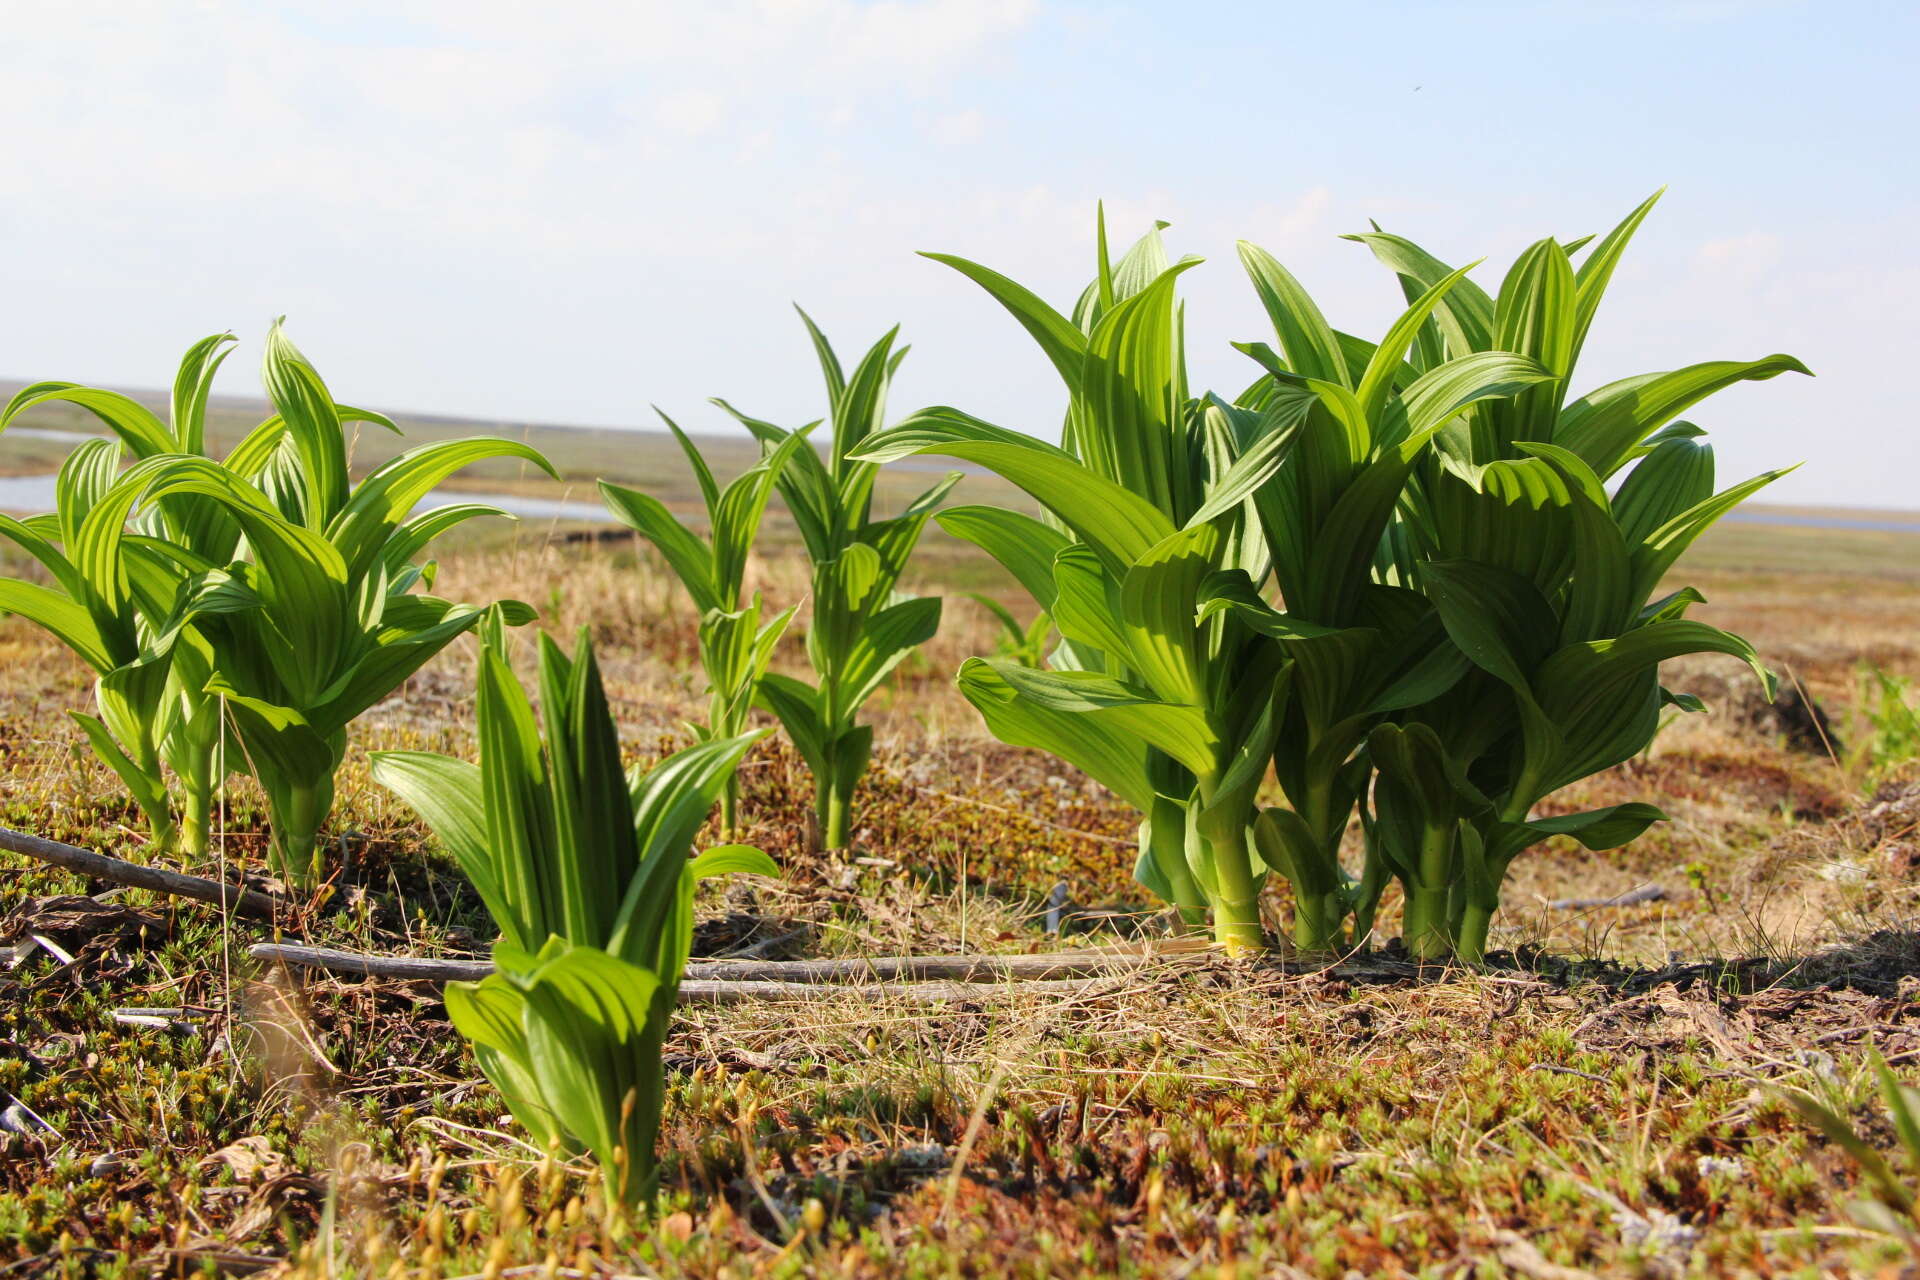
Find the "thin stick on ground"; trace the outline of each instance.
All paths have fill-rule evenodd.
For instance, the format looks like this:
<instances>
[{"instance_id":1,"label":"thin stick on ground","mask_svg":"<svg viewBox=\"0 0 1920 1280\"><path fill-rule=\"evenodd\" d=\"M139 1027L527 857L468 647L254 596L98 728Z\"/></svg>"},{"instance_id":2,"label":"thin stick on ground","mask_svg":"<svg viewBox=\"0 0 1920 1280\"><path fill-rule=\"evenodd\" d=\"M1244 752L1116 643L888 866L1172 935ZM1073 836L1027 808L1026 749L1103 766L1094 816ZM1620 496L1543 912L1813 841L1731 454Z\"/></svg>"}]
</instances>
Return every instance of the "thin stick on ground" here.
<instances>
[{"instance_id":1,"label":"thin stick on ground","mask_svg":"<svg viewBox=\"0 0 1920 1280\"><path fill-rule=\"evenodd\" d=\"M223 882L134 863L94 851L0 827L0 850L16 853L87 876L120 884L226 907L239 914L272 922L284 904L264 893Z\"/></svg>"},{"instance_id":2,"label":"thin stick on ground","mask_svg":"<svg viewBox=\"0 0 1920 1280\"><path fill-rule=\"evenodd\" d=\"M1102 976L1141 968L1203 962L1212 956L1208 949L1129 948L1122 950L1085 950L1037 955L971 955L895 956L781 961L711 960L688 963L687 979L738 983L775 982L796 986L829 983L885 983L905 980L1002 981L1034 981ZM254 959L359 976L435 981L479 980L494 971L490 961L375 955L302 945L262 943L249 949Z\"/></svg>"}]
</instances>

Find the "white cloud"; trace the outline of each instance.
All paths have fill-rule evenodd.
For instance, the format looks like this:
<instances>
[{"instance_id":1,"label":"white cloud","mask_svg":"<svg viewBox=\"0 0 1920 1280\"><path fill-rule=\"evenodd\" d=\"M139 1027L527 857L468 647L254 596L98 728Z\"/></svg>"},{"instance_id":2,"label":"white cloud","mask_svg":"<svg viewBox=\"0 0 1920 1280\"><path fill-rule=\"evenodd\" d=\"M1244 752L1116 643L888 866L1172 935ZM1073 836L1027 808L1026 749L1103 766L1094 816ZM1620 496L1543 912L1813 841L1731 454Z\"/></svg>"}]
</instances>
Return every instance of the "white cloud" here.
<instances>
[{"instance_id":1,"label":"white cloud","mask_svg":"<svg viewBox=\"0 0 1920 1280\"><path fill-rule=\"evenodd\" d=\"M927 132L934 141L946 145L965 145L979 141L985 132L986 119L983 113L976 108L946 113L934 117L928 122Z\"/></svg>"},{"instance_id":2,"label":"white cloud","mask_svg":"<svg viewBox=\"0 0 1920 1280\"><path fill-rule=\"evenodd\" d=\"M1696 250L1693 261L1695 269L1709 274L1750 279L1766 274L1781 261L1783 246L1782 237L1769 232L1755 231L1740 235L1707 241Z\"/></svg>"},{"instance_id":3,"label":"white cloud","mask_svg":"<svg viewBox=\"0 0 1920 1280\"><path fill-rule=\"evenodd\" d=\"M654 108L653 119L664 127L691 136L699 136L709 133L722 123L726 113L726 103L718 94L697 90L689 90L664 96Z\"/></svg>"}]
</instances>

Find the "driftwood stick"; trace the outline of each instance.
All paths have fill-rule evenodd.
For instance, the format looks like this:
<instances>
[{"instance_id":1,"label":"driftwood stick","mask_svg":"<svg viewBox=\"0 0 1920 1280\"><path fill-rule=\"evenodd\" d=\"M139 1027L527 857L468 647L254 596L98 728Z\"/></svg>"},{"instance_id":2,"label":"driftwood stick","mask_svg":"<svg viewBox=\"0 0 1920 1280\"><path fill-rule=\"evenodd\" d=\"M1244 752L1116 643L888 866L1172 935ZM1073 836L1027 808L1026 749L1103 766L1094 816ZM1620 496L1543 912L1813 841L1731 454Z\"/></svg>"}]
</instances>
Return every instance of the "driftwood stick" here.
<instances>
[{"instance_id":1,"label":"driftwood stick","mask_svg":"<svg viewBox=\"0 0 1920 1280\"><path fill-rule=\"evenodd\" d=\"M924 1003L985 1000L1023 995L1065 995L1078 993L1100 986L1104 980L1098 977L1044 981L992 982L929 981L900 983L886 982L836 988L831 985L809 982L684 980L679 987L678 998L680 1004L711 1003L728 1004L760 1000L819 1000L838 990L857 993L863 999L896 999Z\"/></svg>"},{"instance_id":2,"label":"driftwood stick","mask_svg":"<svg viewBox=\"0 0 1920 1280\"><path fill-rule=\"evenodd\" d=\"M1208 951L1158 951L1133 949L1124 951L1091 950L1037 955L948 955L778 961L714 960L689 962L685 977L692 982L785 984L795 987L828 983L860 984L863 990L875 990L890 982L936 980L970 982L1018 980L1041 981L1094 977L1155 965L1175 964L1208 956ZM257 944L249 950L255 959L360 976L439 981L476 980L494 971L491 962L374 955L290 944Z\"/></svg>"},{"instance_id":3,"label":"driftwood stick","mask_svg":"<svg viewBox=\"0 0 1920 1280\"><path fill-rule=\"evenodd\" d=\"M137 864L94 851L0 827L0 850L16 853L98 879L232 908L237 914L272 921L280 904L267 894L210 879Z\"/></svg>"},{"instance_id":4,"label":"driftwood stick","mask_svg":"<svg viewBox=\"0 0 1920 1280\"><path fill-rule=\"evenodd\" d=\"M494 971L489 962L377 956L295 945L260 944L250 949L256 959L361 976L440 980L477 980ZM980 982L946 981L860 983L852 988L864 998L892 998L931 1003L992 998L1015 993L1038 994L1070 994L1098 985L1099 976L1069 979L1014 982ZM820 980L716 980L690 977L679 985L680 1004L728 1004L754 1000L817 999L824 993ZM778 963L749 966L727 961L735 969L751 967L778 972ZM1013 959L1052 959L1048 957L1009 957Z\"/></svg>"},{"instance_id":5,"label":"driftwood stick","mask_svg":"<svg viewBox=\"0 0 1920 1280\"><path fill-rule=\"evenodd\" d=\"M250 948L250 955L259 960L362 977L436 981L477 981L492 973L495 966L488 960L460 960L366 954L326 948L291 944L257 944Z\"/></svg>"},{"instance_id":6,"label":"driftwood stick","mask_svg":"<svg viewBox=\"0 0 1920 1280\"><path fill-rule=\"evenodd\" d=\"M1550 901L1548 905L1551 909L1566 910L1624 907L1665 900L1668 896L1667 889L1657 884L1646 884L1612 897L1596 898L1567 898Z\"/></svg>"}]
</instances>

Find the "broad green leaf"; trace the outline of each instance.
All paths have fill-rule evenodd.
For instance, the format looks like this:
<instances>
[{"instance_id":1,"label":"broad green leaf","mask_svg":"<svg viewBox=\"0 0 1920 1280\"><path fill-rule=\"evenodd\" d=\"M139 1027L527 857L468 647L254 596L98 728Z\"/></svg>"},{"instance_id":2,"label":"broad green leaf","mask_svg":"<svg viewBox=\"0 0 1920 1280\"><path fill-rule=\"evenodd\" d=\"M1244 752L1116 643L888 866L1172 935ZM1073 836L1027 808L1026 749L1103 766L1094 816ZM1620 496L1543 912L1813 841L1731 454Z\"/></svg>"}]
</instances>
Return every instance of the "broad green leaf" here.
<instances>
[{"instance_id":1,"label":"broad green leaf","mask_svg":"<svg viewBox=\"0 0 1920 1280\"><path fill-rule=\"evenodd\" d=\"M536 449L519 442L489 436L434 442L409 451L381 466L362 481L345 501L338 514L326 527L326 532L354 575L364 572L380 554L389 536L441 482L458 470L480 461L498 458L515 458L531 462L557 481L559 475Z\"/></svg>"},{"instance_id":2,"label":"broad green leaf","mask_svg":"<svg viewBox=\"0 0 1920 1280\"><path fill-rule=\"evenodd\" d=\"M1474 282L1463 279L1435 309L1434 322L1443 338L1446 354L1454 358L1492 351L1496 307L1492 299ZM1383 264L1394 270L1400 278L1409 304L1450 274L1452 269L1407 239L1375 230L1343 237L1365 244Z\"/></svg>"},{"instance_id":3,"label":"broad green leaf","mask_svg":"<svg viewBox=\"0 0 1920 1280\"><path fill-rule=\"evenodd\" d=\"M660 500L650 495L601 480L599 486L604 503L616 518L648 540L666 559L700 611L723 610L733 602L721 600L712 551L674 517Z\"/></svg>"},{"instance_id":4,"label":"broad green leaf","mask_svg":"<svg viewBox=\"0 0 1920 1280\"><path fill-rule=\"evenodd\" d=\"M1612 505L1622 533L1630 545L1637 546L1669 520L1713 495L1714 457L1712 448L1692 437L1667 439L1652 449L1633 466L1615 494Z\"/></svg>"},{"instance_id":5,"label":"broad green leaf","mask_svg":"<svg viewBox=\"0 0 1920 1280\"><path fill-rule=\"evenodd\" d=\"M0 413L0 432L20 415L41 405L57 402L69 403L89 412L115 433L138 458L147 458L177 451L171 431L148 408L122 393L61 382L43 382L29 385L16 393Z\"/></svg>"},{"instance_id":6,"label":"broad green leaf","mask_svg":"<svg viewBox=\"0 0 1920 1280\"><path fill-rule=\"evenodd\" d=\"M1132 492L1089 471L1080 461L1054 447L944 407L921 410L895 427L867 441L861 457L880 463L922 453L940 454L984 465L1033 495L1100 555L1117 577L1155 545L1174 532L1174 525L1157 507Z\"/></svg>"},{"instance_id":7,"label":"broad green leaf","mask_svg":"<svg viewBox=\"0 0 1920 1280\"><path fill-rule=\"evenodd\" d=\"M1244 240L1238 244L1239 257L1273 325L1291 369L1304 376L1347 387L1354 385L1337 337L1305 289L1271 254Z\"/></svg>"},{"instance_id":8,"label":"broad green leaf","mask_svg":"<svg viewBox=\"0 0 1920 1280\"><path fill-rule=\"evenodd\" d=\"M1633 235L1664 193L1663 188L1644 201L1598 243L1582 262L1576 273L1576 311L1572 360L1577 360L1602 298L1618 263Z\"/></svg>"},{"instance_id":9,"label":"broad green leaf","mask_svg":"<svg viewBox=\"0 0 1920 1280\"><path fill-rule=\"evenodd\" d=\"M1119 605L1133 670L1163 701L1200 706L1207 701L1200 639L1196 624L1201 584L1213 573L1223 539L1216 526L1202 525L1177 532L1142 556L1120 582Z\"/></svg>"},{"instance_id":10,"label":"broad green leaf","mask_svg":"<svg viewBox=\"0 0 1920 1280\"><path fill-rule=\"evenodd\" d=\"M780 870L769 856L756 847L740 844L731 844L707 849L692 860L691 871L696 880L732 874L749 874L778 878Z\"/></svg>"},{"instance_id":11,"label":"broad green leaf","mask_svg":"<svg viewBox=\"0 0 1920 1280\"><path fill-rule=\"evenodd\" d=\"M372 753L369 766L374 781L394 793L421 816L473 885L488 912L509 943L524 950L544 939L531 939L520 931L521 920L513 904L507 898L488 833L480 768L476 764L426 752L390 751Z\"/></svg>"},{"instance_id":12,"label":"broad green leaf","mask_svg":"<svg viewBox=\"0 0 1920 1280\"><path fill-rule=\"evenodd\" d=\"M1377 420L1396 381L1402 379L1406 352L1433 313L1473 267L1480 264L1476 261L1449 273L1418 297L1394 324L1373 352L1355 389L1363 417L1370 423Z\"/></svg>"},{"instance_id":13,"label":"broad green leaf","mask_svg":"<svg viewBox=\"0 0 1920 1280\"><path fill-rule=\"evenodd\" d=\"M1025 698L1004 676L1006 664L973 657L962 664L956 679L961 692L981 713L990 732L1002 742L1044 750L1076 766L1137 808L1148 811L1154 803L1155 790L1148 771L1148 745L1142 737L1112 720L1054 709Z\"/></svg>"},{"instance_id":14,"label":"broad green leaf","mask_svg":"<svg viewBox=\"0 0 1920 1280\"><path fill-rule=\"evenodd\" d=\"M1168 703L1110 677L1094 673L1041 671L1001 663L993 669L1021 698L1036 707L1108 721L1168 755L1197 776L1210 777L1217 769L1220 741L1200 707Z\"/></svg>"},{"instance_id":15,"label":"broad green leaf","mask_svg":"<svg viewBox=\"0 0 1920 1280\"><path fill-rule=\"evenodd\" d=\"M821 718L816 691L792 677L769 672L758 683L758 700L780 720L795 748L814 770L819 770L826 757L827 729Z\"/></svg>"},{"instance_id":16,"label":"broad green leaf","mask_svg":"<svg viewBox=\"0 0 1920 1280\"><path fill-rule=\"evenodd\" d=\"M1031 517L998 507L976 506L951 507L933 516L944 531L982 548L1013 575L1043 609L1053 608L1055 556L1072 542L1067 535Z\"/></svg>"},{"instance_id":17,"label":"broad green leaf","mask_svg":"<svg viewBox=\"0 0 1920 1280\"><path fill-rule=\"evenodd\" d=\"M1769 379L1787 371L1812 374L1796 357L1777 353L1754 361L1709 361L1669 372L1644 374L1611 383L1581 398L1564 409L1553 441L1577 453L1603 478L1613 475L1642 441L1704 397L1740 381Z\"/></svg>"},{"instance_id":18,"label":"broad green leaf","mask_svg":"<svg viewBox=\"0 0 1920 1280\"><path fill-rule=\"evenodd\" d=\"M921 253L925 257L953 268L983 288L1010 313L1035 340L1066 384L1069 392L1078 392L1083 374L1087 345L1086 337L1068 320L1028 290L1007 277L978 264L952 255L937 253Z\"/></svg>"},{"instance_id":19,"label":"broad green leaf","mask_svg":"<svg viewBox=\"0 0 1920 1280\"><path fill-rule=\"evenodd\" d=\"M1187 459L1184 368L1180 356L1175 288L1178 275L1196 263L1191 259L1160 272L1150 284L1113 305L1098 321L1088 339L1085 372L1074 407L1084 418L1076 439L1088 468L1164 511L1178 515L1197 508L1200 500ZM1056 507L1062 519L1075 523Z\"/></svg>"}]
</instances>

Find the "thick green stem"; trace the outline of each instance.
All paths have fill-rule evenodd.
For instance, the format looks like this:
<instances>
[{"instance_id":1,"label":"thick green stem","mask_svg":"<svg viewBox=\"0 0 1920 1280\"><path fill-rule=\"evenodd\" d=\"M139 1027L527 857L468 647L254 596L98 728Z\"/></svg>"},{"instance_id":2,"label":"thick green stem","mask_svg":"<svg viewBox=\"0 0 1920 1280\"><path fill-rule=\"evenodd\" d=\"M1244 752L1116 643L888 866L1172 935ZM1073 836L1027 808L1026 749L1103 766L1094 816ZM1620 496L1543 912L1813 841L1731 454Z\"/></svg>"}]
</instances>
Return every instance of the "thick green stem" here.
<instances>
[{"instance_id":1,"label":"thick green stem","mask_svg":"<svg viewBox=\"0 0 1920 1280\"><path fill-rule=\"evenodd\" d=\"M1265 949L1265 938L1260 919L1257 883L1253 876L1244 837L1237 841L1209 842L1218 897L1212 904L1215 940L1231 955L1249 954Z\"/></svg>"},{"instance_id":2,"label":"thick green stem","mask_svg":"<svg viewBox=\"0 0 1920 1280\"><path fill-rule=\"evenodd\" d=\"M148 827L151 843L151 849L156 853L166 854L175 852L179 845L179 827L170 814L153 810L146 813Z\"/></svg>"},{"instance_id":3,"label":"thick green stem","mask_svg":"<svg viewBox=\"0 0 1920 1280\"><path fill-rule=\"evenodd\" d=\"M180 831L172 810L171 797L166 788L160 753L154 743L143 738L136 748L135 764L147 783L144 796L136 792L135 798L146 820L153 852L162 854L173 853L179 848Z\"/></svg>"},{"instance_id":4,"label":"thick green stem","mask_svg":"<svg viewBox=\"0 0 1920 1280\"><path fill-rule=\"evenodd\" d=\"M737 779L729 776L721 796L720 807L722 835L730 839L734 836L737 830L738 786Z\"/></svg>"},{"instance_id":5,"label":"thick green stem","mask_svg":"<svg viewBox=\"0 0 1920 1280\"><path fill-rule=\"evenodd\" d=\"M1441 885L1409 889L1406 895L1403 924L1403 939L1410 954L1419 959L1443 959L1453 950L1448 918L1449 886Z\"/></svg>"},{"instance_id":6,"label":"thick green stem","mask_svg":"<svg viewBox=\"0 0 1920 1280\"><path fill-rule=\"evenodd\" d=\"M1294 913L1294 940L1296 947L1303 951L1326 952L1340 950L1343 944L1342 927L1347 913L1346 896L1337 891L1316 894L1299 892L1296 886Z\"/></svg>"},{"instance_id":7,"label":"thick green stem","mask_svg":"<svg viewBox=\"0 0 1920 1280\"><path fill-rule=\"evenodd\" d=\"M1492 909L1466 902L1456 933L1456 954L1463 961L1475 965L1484 963L1487 938L1492 916Z\"/></svg>"},{"instance_id":8,"label":"thick green stem","mask_svg":"<svg viewBox=\"0 0 1920 1280\"><path fill-rule=\"evenodd\" d=\"M310 888L320 879L324 869L324 854L318 843L318 830L325 817L329 799L320 787L292 785L286 789L282 803L274 806L275 831L271 851L277 872L290 883Z\"/></svg>"},{"instance_id":9,"label":"thick green stem","mask_svg":"<svg viewBox=\"0 0 1920 1280\"><path fill-rule=\"evenodd\" d=\"M827 773L818 781L816 789L816 814L823 850L836 851L845 848L849 841L849 829L850 799L839 785L834 773Z\"/></svg>"},{"instance_id":10,"label":"thick green stem","mask_svg":"<svg viewBox=\"0 0 1920 1280\"><path fill-rule=\"evenodd\" d=\"M181 829L183 853L194 859L204 858L211 849L212 814L215 790L212 750L196 751L181 779L183 820Z\"/></svg>"}]
</instances>

